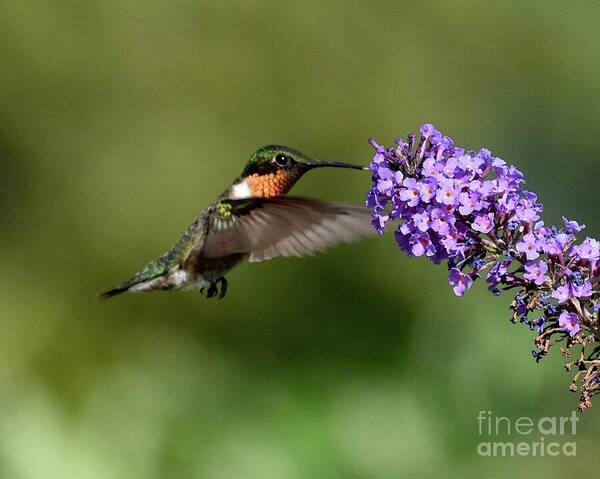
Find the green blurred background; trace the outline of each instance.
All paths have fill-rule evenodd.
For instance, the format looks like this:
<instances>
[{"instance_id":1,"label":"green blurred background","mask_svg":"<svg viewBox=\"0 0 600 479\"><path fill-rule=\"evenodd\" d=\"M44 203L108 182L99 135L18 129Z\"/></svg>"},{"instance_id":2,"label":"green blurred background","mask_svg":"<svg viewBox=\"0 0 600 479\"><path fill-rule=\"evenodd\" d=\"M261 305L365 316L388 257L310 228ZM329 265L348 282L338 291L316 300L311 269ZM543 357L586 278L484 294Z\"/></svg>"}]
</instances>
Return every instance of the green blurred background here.
<instances>
[{"instance_id":1,"label":"green blurred background","mask_svg":"<svg viewBox=\"0 0 600 479\"><path fill-rule=\"evenodd\" d=\"M197 1L22 1L0 3L0 326L0 476L4 479L241 478L559 477L588 471L598 463L600 405L583 415L577 434L577 458L481 458L475 453L479 440L476 417L481 409L512 418L569 415L576 405L557 349L539 365L531 359L532 335L526 328L508 324L508 297L492 298L481 283L463 299L453 297L442 268L402 255L390 234L306 260L285 259L240 267L230 274L230 295L223 301L207 301L197 293L130 295L97 305L94 294L113 285L168 248L194 217L238 175L248 155L259 145L281 142L319 158L368 163L372 153L367 137L387 143L429 121L467 147L485 147L521 168L546 207L546 221L558 222L562 213L588 223L590 235L600 235L597 181L599 171L600 13L597 2L508 1L500 2L438 1L313 2ZM369 184L368 174L335 170L310 173L293 192L362 203Z\"/></svg>"}]
</instances>

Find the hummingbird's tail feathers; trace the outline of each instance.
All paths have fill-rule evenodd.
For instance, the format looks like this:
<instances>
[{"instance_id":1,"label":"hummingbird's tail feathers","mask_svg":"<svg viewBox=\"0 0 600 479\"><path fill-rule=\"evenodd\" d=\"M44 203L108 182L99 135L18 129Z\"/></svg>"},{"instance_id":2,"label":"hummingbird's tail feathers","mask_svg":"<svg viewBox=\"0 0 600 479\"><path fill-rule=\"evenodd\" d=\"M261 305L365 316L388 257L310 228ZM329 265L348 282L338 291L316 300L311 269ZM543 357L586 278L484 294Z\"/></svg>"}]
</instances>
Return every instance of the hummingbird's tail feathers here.
<instances>
[{"instance_id":1,"label":"hummingbird's tail feathers","mask_svg":"<svg viewBox=\"0 0 600 479\"><path fill-rule=\"evenodd\" d=\"M100 300L108 299L128 291L136 292L140 291L163 290L168 289L164 276L159 276L154 278L140 279L137 274L135 277L124 283L108 291L98 294L97 297Z\"/></svg>"},{"instance_id":2,"label":"hummingbird's tail feathers","mask_svg":"<svg viewBox=\"0 0 600 479\"><path fill-rule=\"evenodd\" d=\"M168 289L165 276L168 272L167 262L166 264L164 257L161 257L150 263L142 270L136 274L131 278L112 289L97 295L98 300L107 299L128 291L146 291L160 289Z\"/></svg>"},{"instance_id":3,"label":"hummingbird's tail feathers","mask_svg":"<svg viewBox=\"0 0 600 479\"><path fill-rule=\"evenodd\" d=\"M105 300L111 298L127 291L128 291L129 288L122 287L118 287L102 293L97 294L96 297L99 300Z\"/></svg>"},{"instance_id":4,"label":"hummingbird's tail feathers","mask_svg":"<svg viewBox=\"0 0 600 479\"><path fill-rule=\"evenodd\" d=\"M135 276L112 289L104 292L97 295L97 300L103 300L108 299L128 291L135 287L137 285L146 281L147 280L139 279L141 273L135 274Z\"/></svg>"}]
</instances>

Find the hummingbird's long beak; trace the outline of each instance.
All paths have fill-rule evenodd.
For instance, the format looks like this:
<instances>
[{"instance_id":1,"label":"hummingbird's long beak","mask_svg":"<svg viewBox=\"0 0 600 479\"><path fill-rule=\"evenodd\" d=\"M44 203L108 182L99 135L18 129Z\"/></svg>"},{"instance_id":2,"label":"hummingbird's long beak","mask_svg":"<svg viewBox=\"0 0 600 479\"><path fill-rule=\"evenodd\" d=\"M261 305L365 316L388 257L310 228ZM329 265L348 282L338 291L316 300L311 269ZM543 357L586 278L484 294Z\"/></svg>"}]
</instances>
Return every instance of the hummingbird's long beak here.
<instances>
[{"instance_id":1,"label":"hummingbird's long beak","mask_svg":"<svg viewBox=\"0 0 600 479\"><path fill-rule=\"evenodd\" d=\"M355 165L346 163L333 161L329 161L311 160L307 165L310 169L324 167L349 168L348 169L368 170L371 169L367 166Z\"/></svg>"}]
</instances>

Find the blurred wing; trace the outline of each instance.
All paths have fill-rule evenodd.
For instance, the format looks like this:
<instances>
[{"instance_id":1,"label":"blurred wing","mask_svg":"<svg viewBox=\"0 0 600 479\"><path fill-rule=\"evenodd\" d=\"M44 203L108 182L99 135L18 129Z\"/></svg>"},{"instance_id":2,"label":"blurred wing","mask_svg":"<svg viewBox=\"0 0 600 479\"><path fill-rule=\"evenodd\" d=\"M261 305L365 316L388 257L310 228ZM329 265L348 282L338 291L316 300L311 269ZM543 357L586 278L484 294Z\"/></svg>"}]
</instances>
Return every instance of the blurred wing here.
<instances>
[{"instance_id":1,"label":"blurred wing","mask_svg":"<svg viewBox=\"0 0 600 479\"><path fill-rule=\"evenodd\" d=\"M312 255L338 243L349 243L374 233L369 212L365 207L351 204L329 202L312 199L295 197L279 197L267 199L237 200L226 200L215 211L212 217L209 231L201 255L208 258L224 256L237 253L249 253L249 261L254 262L264 261L277 257L300 257Z\"/></svg>"}]
</instances>

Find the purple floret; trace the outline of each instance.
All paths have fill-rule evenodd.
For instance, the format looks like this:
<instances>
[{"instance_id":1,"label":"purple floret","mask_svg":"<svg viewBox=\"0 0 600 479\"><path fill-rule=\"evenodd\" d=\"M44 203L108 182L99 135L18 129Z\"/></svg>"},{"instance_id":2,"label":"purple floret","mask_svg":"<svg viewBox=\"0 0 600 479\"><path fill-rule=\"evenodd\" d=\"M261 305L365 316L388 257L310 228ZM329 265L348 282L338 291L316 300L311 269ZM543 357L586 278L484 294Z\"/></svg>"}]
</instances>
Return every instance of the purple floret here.
<instances>
[{"instance_id":1,"label":"purple floret","mask_svg":"<svg viewBox=\"0 0 600 479\"><path fill-rule=\"evenodd\" d=\"M579 319L577 314L571 312L563 311L560 315L558 319L558 323L564 330L568 332L571 337L578 333L580 330Z\"/></svg>"}]
</instances>

